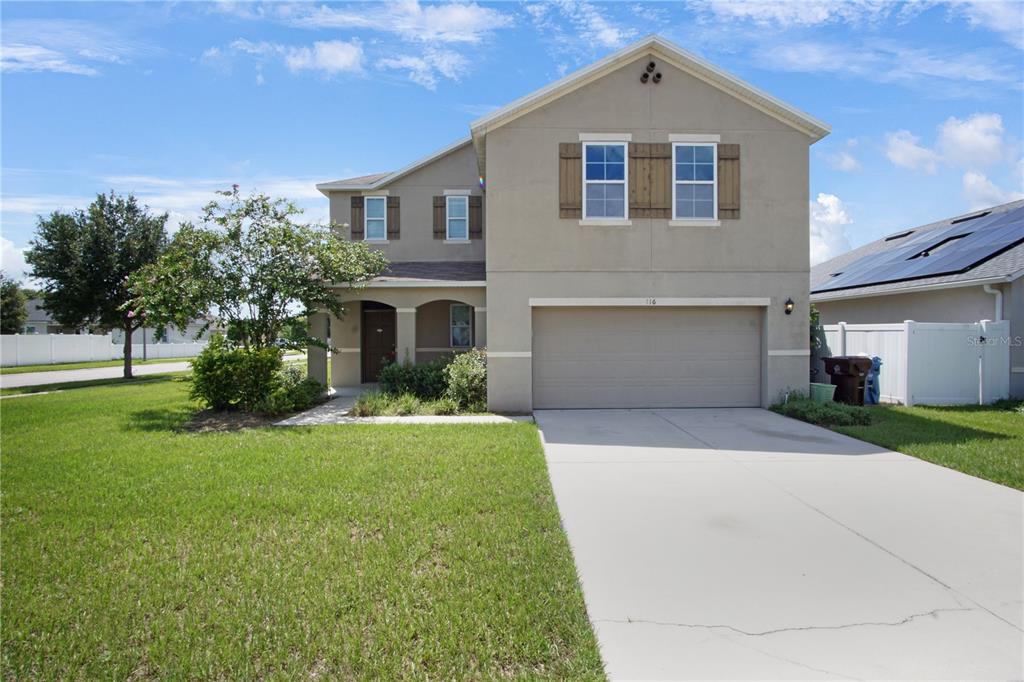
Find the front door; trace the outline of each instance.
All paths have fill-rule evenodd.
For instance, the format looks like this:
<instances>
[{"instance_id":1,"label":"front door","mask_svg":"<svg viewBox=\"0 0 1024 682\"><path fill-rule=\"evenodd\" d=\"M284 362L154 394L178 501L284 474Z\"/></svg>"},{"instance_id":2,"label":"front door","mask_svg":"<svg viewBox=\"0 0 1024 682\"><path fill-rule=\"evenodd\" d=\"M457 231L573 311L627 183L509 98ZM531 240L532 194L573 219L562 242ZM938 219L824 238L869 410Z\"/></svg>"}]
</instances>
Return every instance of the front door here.
<instances>
[{"instance_id":1,"label":"front door","mask_svg":"<svg viewBox=\"0 0 1024 682\"><path fill-rule=\"evenodd\" d=\"M376 382L381 368L386 361L394 359L396 344L396 316L394 308L386 309L364 309L362 316L362 342L361 346L362 368L362 382Z\"/></svg>"}]
</instances>

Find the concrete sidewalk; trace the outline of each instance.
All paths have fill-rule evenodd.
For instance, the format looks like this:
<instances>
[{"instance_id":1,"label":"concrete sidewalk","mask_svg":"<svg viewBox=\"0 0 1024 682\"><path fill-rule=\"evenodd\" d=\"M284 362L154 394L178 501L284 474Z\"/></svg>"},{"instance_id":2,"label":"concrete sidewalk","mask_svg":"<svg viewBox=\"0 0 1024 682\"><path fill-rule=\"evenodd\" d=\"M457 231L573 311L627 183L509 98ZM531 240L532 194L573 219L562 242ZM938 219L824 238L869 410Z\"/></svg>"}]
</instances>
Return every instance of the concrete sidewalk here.
<instances>
[{"instance_id":1,"label":"concrete sidewalk","mask_svg":"<svg viewBox=\"0 0 1024 682\"><path fill-rule=\"evenodd\" d=\"M1024 675L1024 493L758 409L537 411L552 483L609 677L614 680L761 679L1020 680Z\"/></svg>"}]
</instances>

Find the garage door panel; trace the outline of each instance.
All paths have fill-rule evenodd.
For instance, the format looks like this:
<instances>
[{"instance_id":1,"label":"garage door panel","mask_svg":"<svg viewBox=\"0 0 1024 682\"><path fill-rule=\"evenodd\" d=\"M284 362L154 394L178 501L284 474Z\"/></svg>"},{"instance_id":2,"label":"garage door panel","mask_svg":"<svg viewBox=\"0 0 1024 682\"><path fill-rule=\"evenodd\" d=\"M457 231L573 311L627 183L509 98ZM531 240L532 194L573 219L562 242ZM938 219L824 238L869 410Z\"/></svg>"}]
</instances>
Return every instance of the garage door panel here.
<instances>
[{"instance_id":1,"label":"garage door panel","mask_svg":"<svg viewBox=\"0 0 1024 682\"><path fill-rule=\"evenodd\" d=\"M751 406L760 403L761 345L760 310L739 308L692 309L554 308L534 311L533 375L535 408L624 407Z\"/></svg>"}]
</instances>

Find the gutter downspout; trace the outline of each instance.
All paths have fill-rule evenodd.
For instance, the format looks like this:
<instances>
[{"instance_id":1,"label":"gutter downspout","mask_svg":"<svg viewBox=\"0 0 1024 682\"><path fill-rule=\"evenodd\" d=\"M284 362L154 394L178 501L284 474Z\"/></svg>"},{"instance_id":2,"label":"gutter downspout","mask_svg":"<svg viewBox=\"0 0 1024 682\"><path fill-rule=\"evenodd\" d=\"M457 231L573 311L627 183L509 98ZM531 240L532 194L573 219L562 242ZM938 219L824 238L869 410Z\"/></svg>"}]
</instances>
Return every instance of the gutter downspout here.
<instances>
[{"instance_id":1,"label":"gutter downspout","mask_svg":"<svg viewBox=\"0 0 1024 682\"><path fill-rule=\"evenodd\" d=\"M983 284L983 290L987 293L995 296L995 322L999 322L1003 320L1003 293L1001 290L993 288L991 284Z\"/></svg>"}]
</instances>

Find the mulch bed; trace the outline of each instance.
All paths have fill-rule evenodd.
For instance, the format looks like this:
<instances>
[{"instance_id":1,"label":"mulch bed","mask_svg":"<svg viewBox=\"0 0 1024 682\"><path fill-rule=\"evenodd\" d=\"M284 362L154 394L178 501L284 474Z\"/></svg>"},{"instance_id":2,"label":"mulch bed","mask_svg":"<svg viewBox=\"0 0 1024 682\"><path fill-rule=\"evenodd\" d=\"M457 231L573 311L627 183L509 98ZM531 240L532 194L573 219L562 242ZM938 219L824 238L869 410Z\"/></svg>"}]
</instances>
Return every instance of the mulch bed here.
<instances>
[{"instance_id":1,"label":"mulch bed","mask_svg":"<svg viewBox=\"0 0 1024 682\"><path fill-rule=\"evenodd\" d=\"M181 429L185 431L202 433L213 432L227 432L238 431L244 429L268 426L291 415L269 415L236 411L216 411L208 409L196 413Z\"/></svg>"}]
</instances>

